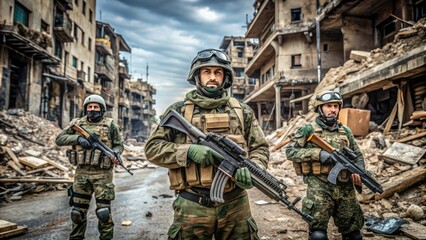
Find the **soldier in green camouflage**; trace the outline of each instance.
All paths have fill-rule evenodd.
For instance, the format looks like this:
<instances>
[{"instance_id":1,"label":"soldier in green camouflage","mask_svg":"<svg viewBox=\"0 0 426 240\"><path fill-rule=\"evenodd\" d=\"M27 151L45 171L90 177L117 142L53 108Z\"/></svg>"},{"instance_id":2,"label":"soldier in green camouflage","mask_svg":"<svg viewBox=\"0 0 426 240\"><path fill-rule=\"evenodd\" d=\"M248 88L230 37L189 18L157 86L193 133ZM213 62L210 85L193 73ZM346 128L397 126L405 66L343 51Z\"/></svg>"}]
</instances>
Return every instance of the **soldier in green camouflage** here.
<instances>
[{"instance_id":1,"label":"soldier in green camouflage","mask_svg":"<svg viewBox=\"0 0 426 240\"><path fill-rule=\"evenodd\" d=\"M232 239L259 239L257 235L257 226L251 214L248 196L246 190L253 186L250 173L247 168L241 168L236 171L235 181L228 181L224 195L224 203L213 202L209 197L210 188L217 169L214 165L220 156L212 149L208 147L191 143L190 138L175 129L158 126L151 135L145 146L145 152L148 160L155 164L169 169L170 188L176 191L179 197L173 202L174 220L168 231L169 239ZM180 113L190 122L205 133L212 132L226 136L247 150L248 157L262 168L266 168L269 156L268 146L261 129L250 107L234 98L228 96L226 89L232 86L234 77L229 58L225 52L215 49L207 49L199 52L192 62L188 80L191 84L196 85L196 89L186 94L186 99L171 105L165 113L173 109Z\"/></svg>"},{"instance_id":2,"label":"soldier in green camouflage","mask_svg":"<svg viewBox=\"0 0 426 240\"><path fill-rule=\"evenodd\" d=\"M71 127L74 123L97 135L102 142L115 151L119 153L123 152L123 142L121 129L113 119L104 117L106 107L104 99L98 95L89 95L83 103L85 117L73 119L70 123L56 138L56 144L60 146L67 145L72 145L73 149L66 152L71 163L77 166L72 189L72 194L69 204L73 206L71 213L71 219L73 223L70 239L84 239L86 230L87 220L86 216L93 193L94 193L97 207L96 211L96 215L99 221L98 228L100 235L100 239L113 239L113 222L111 212L111 201L115 199L115 194L113 180L113 165L118 163L118 159L106 157L97 149L92 149L90 141L77 134Z\"/></svg>"},{"instance_id":3,"label":"soldier in green camouflage","mask_svg":"<svg viewBox=\"0 0 426 240\"><path fill-rule=\"evenodd\" d=\"M315 240L322 240L327 239L327 228L330 217L333 217L334 222L342 236L342 240L358 240L363 239L360 231L364 223L363 212L356 197L355 188L360 189L362 182L359 174L351 174L346 170L342 170L339 175L336 186L326 180L329 172L334 165L329 153L309 142L307 142L307 138L314 133L319 135L335 148L339 150L346 146L353 150L357 157L354 162L364 170L364 161L359 148L350 129L338 122L339 112L343 103L342 97L339 93L331 91L323 91L317 95L314 106L315 110L319 115L314 122L307 124L298 130L292 137L293 145L286 149L287 159L293 161L293 165L298 175L303 175L304 181L307 185L307 196L303 199L302 211L312 216L314 220L310 226L310 239Z\"/></svg>"}]
</instances>

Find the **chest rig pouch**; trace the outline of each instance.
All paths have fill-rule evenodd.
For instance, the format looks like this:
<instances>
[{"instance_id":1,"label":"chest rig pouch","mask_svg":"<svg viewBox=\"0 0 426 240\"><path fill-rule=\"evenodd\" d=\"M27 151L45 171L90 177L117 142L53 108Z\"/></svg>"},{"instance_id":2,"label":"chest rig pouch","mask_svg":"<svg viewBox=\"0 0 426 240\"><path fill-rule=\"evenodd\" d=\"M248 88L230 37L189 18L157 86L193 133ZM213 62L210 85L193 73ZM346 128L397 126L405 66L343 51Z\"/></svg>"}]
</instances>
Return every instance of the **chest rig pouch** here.
<instances>
[{"instance_id":1,"label":"chest rig pouch","mask_svg":"<svg viewBox=\"0 0 426 240\"><path fill-rule=\"evenodd\" d=\"M311 174L317 176L326 181L327 180L327 176L330 171L334 166L334 164L321 164L321 162L316 160L310 161L303 161L300 163L293 163L297 174L300 175L309 175ZM337 149L342 149L344 146L349 147L349 140L345 131L343 127L339 127L337 132L331 132L325 131L315 122L313 122L312 125L314 132L323 138L332 146ZM342 170L338 176L338 180L342 182L346 182L349 180L350 174L347 170Z\"/></svg>"},{"instance_id":2,"label":"chest rig pouch","mask_svg":"<svg viewBox=\"0 0 426 240\"><path fill-rule=\"evenodd\" d=\"M95 149L85 150L79 145L77 145L76 150L76 161L77 165L92 166L98 167L102 169L109 169L113 166L111 160L100 151L101 150ZM93 133L104 143L111 148L112 146L112 142L110 134L110 127L112 123L112 118L105 118L99 123L95 124L89 123L85 117L84 117L76 121L78 125L82 126L89 131Z\"/></svg>"},{"instance_id":3,"label":"chest rig pouch","mask_svg":"<svg viewBox=\"0 0 426 240\"><path fill-rule=\"evenodd\" d=\"M182 109L184 117L194 125L205 133L209 132L227 136L229 138L247 150L247 145L243 133L243 111L237 99L231 98L224 110L220 111L214 110L207 112L201 112L192 102L187 101ZM170 169L169 174L171 186L171 189L178 190L187 189L193 187L210 188L217 170L214 166L203 167L198 164L191 162L189 166L176 169ZM235 183L228 181L225 187L225 192L228 192L235 188ZM190 138L186 137L186 143L191 143Z\"/></svg>"}]
</instances>

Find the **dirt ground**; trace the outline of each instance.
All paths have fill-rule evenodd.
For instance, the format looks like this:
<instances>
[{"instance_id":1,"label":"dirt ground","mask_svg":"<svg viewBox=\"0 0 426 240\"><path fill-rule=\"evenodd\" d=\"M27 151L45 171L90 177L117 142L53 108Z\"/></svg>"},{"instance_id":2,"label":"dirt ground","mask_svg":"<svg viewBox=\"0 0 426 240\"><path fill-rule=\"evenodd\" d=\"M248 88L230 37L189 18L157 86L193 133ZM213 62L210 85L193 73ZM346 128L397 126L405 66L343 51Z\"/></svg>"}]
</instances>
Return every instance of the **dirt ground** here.
<instances>
[{"instance_id":1,"label":"dirt ground","mask_svg":"<svg viewBox=\"0 0 426 240\"><path fill-rule=\"evenodd\" d=\"M173 192L168 189L167 171L162 168L150 169L137 170L132 177L125 173L115 174L116 198L112 204L113 215L115 224L115 239L144 239L149 240L166 239L167 230L171 223L173 216L172 203L175 198ZM65 189L61 191L51 191L26 196L20 201L7 203L0 206L0 219L9 221L28 226L29 232L12 239L67 239L71 228L71 223L69 215L71 209L68 205L68 200ZM308 225L301 217L281 204L271 202L272 200L258 190L254 188L248 191L253 215L259 227L259 237L264 240L297 239L307 239L307 233ZM97 239L98 236L94 202L92 201L88 217L88 228L86 232L86 239ZM289 200L293 201L296 195L302 196L305 189L303 186L289 188ZM329 240L338 240L342 238L331 222L329 228ZM375 240L389 239L389 237L376 236L363 238ZM132 221L131 226L122 226L122 221ZM393 236L394 239L411 239L403 236ZM268 204L257 204L260 199ZM300 208L300 201L296 206ZM363 205L367 209L370 205Z\"/></svg>"}]
</instances>

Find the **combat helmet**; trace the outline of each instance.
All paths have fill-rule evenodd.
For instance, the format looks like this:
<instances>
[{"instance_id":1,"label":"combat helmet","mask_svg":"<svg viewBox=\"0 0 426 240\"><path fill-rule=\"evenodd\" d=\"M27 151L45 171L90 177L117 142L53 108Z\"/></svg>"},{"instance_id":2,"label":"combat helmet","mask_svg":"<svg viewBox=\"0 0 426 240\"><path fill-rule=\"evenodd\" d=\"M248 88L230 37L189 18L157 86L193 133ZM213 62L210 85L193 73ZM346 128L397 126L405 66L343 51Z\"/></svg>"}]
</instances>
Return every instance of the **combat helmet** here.
<instances>
[{"instance_id":1,"label":"combat helmet","mask_svg":"<svg viewBox=\"0 0 426 240\"><path fill-rule=\"evenodd\" d=\"M329 125L334 125L337 121L339 116L333 117L329 117L325 116L321 108L321 106L327 103L338 103L339 105L339 109L341 109L343 105L343 99L341 95L338 92L326 90L327 91L322 91L317 94L315 98L314 105L314 111L318 113L319 113L319 118L325 123Z\"/></svg>"},{"instance_id":2,"label":"combat helmet","mask_svg":"<svg viewBox=\"0 0 426 240\"><path fill-rule=\"evenodd\" d=\"M216 67L220 67L224 69L224 79L222 84L220 93L224 90L232 86L234 78L234 75L229 56L223 51L218 49L207 49L201 51L197 53L197 56L193 59L188 76L187 81L193 85L196 85L197 89L206 95L212 97L210 93L205 90L201 85L199 77L199 70L203 67L213 66Z\"/></svg>"},{"instance_id":3,"label":"combat helmet","mask_svg":"<svg viewBox=\"0 0 426 240\"><path fill-rule=\"evenodd\" d=\"M84 113L85 114L87 114L87 110L86 109L88 104L91 103L96 103L100 104L101 110L101 112L105 112L107 108L106 109L106 105L105 101L100 95L92 94L85 98L83 105Z\"/></svg>"}]
</instances>

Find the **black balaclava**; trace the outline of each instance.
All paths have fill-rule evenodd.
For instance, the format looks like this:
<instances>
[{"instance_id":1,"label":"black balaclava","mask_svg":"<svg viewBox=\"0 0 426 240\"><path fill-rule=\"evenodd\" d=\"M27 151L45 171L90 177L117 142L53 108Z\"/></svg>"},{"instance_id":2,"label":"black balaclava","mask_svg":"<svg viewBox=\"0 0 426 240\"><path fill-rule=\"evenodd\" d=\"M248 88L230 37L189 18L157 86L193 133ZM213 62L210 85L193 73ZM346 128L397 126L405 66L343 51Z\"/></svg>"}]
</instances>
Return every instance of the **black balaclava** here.
<instances>
[{"instance_id":1,"label":"black balaclava","mask_svg":"<svg viewBox=\"0 0 426 240\"><path fill-rule=\"evenodd\" d=\"M104 113L104 111L102 110L100 111L87 111L87 118L89 121L90 122L100 122L102 120Z\"/></svg>"}]
</instances>

